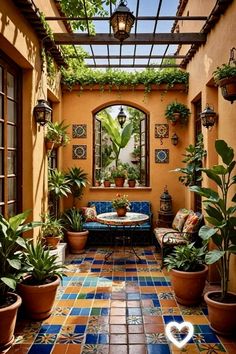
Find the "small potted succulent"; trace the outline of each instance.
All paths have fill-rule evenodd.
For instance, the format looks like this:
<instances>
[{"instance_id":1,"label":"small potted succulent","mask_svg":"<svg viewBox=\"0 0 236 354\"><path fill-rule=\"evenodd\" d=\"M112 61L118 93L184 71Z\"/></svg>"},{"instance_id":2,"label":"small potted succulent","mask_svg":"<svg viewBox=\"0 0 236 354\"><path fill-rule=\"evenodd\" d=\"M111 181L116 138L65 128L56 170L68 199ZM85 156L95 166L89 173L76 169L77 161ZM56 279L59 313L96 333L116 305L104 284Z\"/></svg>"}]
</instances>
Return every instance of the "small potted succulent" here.
<instances>
[{"instance_id":1,"label":"small potted succulent","mask_svg":"<svg viewBox=\"0 0 236 354\"><path fill-rule=\"evenodd\" d=\"M168 104L165 111L165 116L167 120L171 122L172 125L174 125L179 121L181 125L186 125L188 122L190 114L190 112L189 108L185 105L176 101L175 101Z\"/></svg>"},{"instance_id":2,"label":"small potted succulent","mask_svg":"<svg viewBox=\"0 0 236 354\"><path fill-rule=\"evenodd\" d=\"M88 237L89 231L87 230L83 230L84 219L82 214L79 209L73 208L69 208L71 209L66 210L63 215L63 219L67 233L67 238L69 246L71 253L80 253L84 250Z\"/></svg>"},{"instance_id":3,"label":"small potted succulent","mask_svg":"<svg viewBox=\"0 0 236 354\"><path fill-rule=\"evenodd\" d=\"M220 86L222 95L223 96L225 100L229 100L232 104L236 98L236 61L231 65L231 63L228 64L224 64L216 69L213 73L214 81L215 79L216 84Z\"/></svg>"},{"instance_id":4,"label":"small potted succulent","mask_svg":"<svg viewBox=\"0 0 236 354\"><path fill-rule=\"evenodd\" d=\"M135 187L136 183L136 181L139 177L139 173L138 173L137 169L131 166L128 169L127 175L128 181L129 188L130 187Z\"/></svg>"},{"instance_id":5,"label":"small potted succulent","mask_svg":"<svg viewBox=\"0 0 236 354\"><path fill-rule=\"evenodd\" d=\"M124 185L125 180L127 177L127 172L123 165L121 164L116 167L116 168L114 167L111 172L111 175L114 180L116 188L117 187L123 187Z\"/></svg>"},{"instance_id":6,"label":"small potted succulent","mask_svg":"<svg viewBox=\"0 0 236 354\"><path fill-rule=\"evenodd\" d=\"M45 215L42 215L42 229L41 227L42 232L42 236L45 240L45 242L48 248L52 249L56 249L60 241L63 237L63 229L62 220L60 219L56 219L51 216L47 214L43 214Z\"/></svg>"},{"instance_id":7,"label":"small potted succulent","mask_svg":"<svg viewBox=\"0 0 236 354\"><path fill-rule=\"evenodd\" d=\"M129 209L130 203L128 199L128 195L122 194L117 193L115 198L112 201L112 206L116 211L118 216L120 217L125 216L128 209Z\"/></svg>"}]
</instances>

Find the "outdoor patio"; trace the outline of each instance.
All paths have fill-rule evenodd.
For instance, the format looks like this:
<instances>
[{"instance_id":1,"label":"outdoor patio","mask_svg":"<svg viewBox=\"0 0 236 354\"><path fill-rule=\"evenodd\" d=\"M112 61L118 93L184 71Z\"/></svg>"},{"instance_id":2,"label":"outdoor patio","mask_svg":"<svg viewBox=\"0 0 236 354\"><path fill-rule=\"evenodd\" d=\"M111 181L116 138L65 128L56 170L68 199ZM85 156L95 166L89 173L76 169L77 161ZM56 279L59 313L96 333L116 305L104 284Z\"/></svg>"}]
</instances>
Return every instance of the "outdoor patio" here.
<instances>
[{"instance_id":1,"label":"outdoor patio","mask_svg":"<svg viewBox=\"0 0 236 354\"><path fill-rule=\"evenodd\" d=\"M97 249L91 248L81 255L71 255L67 258L68 270L58 293L53 312L50 318L42 322L32 322L20 319L17 322L15 344L7 353L34 354L77 354L81 353L86 354L127 354L157 354L180 353L195 354L199 353L210 354L226 353L231 354L236 353L236 339L217 336L210 328L207 316L207 309L204 303L197 307L183 307L176 303L167 272L160 270L160 255L156 253L153 247L137 248L142 261L137 263L135 259L126 255L126 259L119 258L116 254L113 260L104 263L104 257L107 249L101 248ZM180 349L170 344L165 335L165 324L174 320L178 322L189 321L194 325L194 336L184 348Z\"/></svg>"}]
</instances>

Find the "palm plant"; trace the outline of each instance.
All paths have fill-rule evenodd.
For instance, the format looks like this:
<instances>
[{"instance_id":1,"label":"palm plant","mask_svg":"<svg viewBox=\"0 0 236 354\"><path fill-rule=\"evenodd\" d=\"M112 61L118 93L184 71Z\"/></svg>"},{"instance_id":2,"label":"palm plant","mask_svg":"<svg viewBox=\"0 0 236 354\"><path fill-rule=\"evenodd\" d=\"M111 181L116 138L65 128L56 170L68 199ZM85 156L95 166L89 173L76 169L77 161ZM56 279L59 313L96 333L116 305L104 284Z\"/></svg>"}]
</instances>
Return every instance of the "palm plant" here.
<instances>
[{"instance_id":1,"label":"palm plant","mask_svg":"<svg viewBox=\"0 0 236 354\"><path fill-rule=\"evenodd\" d=\"M79 167L71 167L66 174L66 178L69 183L69 184L73 198L73 207L75 207L76 203L76 199L82 198L83 190L89 182L88 181L88 175L84 170Z\"/></svg>"},{"instance_id":2,"label":"palm plant","mask_svg":"<svg viewBox=\"0 0 236 354\"><path fill-rule=\"evenodd\" d=\"M50 171L49 169L48 184L48 188L49 190L52 194L55 200L55 217L58 218L58 199L62 197L67 197L70 192L71 192L68 177L66 177L64 173L56 169L51 169Z\"/></svg>"}]
</instances>

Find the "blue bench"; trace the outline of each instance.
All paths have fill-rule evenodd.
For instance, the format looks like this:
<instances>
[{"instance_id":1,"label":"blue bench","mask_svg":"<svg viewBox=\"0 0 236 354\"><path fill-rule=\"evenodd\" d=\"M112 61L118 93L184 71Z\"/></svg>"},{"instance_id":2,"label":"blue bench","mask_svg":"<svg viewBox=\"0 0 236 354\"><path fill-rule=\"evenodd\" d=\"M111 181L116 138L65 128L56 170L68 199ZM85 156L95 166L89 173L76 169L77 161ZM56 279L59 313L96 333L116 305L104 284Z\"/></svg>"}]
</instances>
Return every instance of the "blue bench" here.
<instances>
[{"instance_id":1,"label":"blue bench","mask_svg":"<svg viewBox=\"0 0 236 354\"><path fill-rule=\"evenodd\" d=\"M135 235L140 236L134 239L137 240L137 244L149 244L151 240L152 223L152 219L151 204L149 201L130 201L130 211L133 212L142 213L150 216L149 221L135 227ZM96 222L84 222L84 229L89 230L89 245L106 245L110 244L110 237L108 234L110 229L107 225ZM87 206L95 206L97 214L105 213L114 211L111 201L90 201ZM117 228L116 226L112 226L112 228Z\"/></svg>"}]
</instances>

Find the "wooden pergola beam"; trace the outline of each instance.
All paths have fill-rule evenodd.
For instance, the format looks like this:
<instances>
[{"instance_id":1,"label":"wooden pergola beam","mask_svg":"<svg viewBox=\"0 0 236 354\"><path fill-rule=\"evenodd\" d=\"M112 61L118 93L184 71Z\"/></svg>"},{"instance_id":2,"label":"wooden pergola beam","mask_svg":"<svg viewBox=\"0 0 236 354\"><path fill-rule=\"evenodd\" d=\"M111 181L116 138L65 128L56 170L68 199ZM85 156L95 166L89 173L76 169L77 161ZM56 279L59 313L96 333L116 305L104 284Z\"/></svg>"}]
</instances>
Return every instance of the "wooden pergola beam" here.
<instances>
[{"instance_id":1,"label":"wooden pergola beam","mask_svg":"<svg viewBox=\"0 0 236 354\"><path fill-rule=\"evenodd\" d=\"M167 33L149 34L144 33L136 35L132 34L124 42L125 45L136 45L165 44L202 44L206 42L206 35L202 33ZM119 45L120 43L113 35L105 34L97 34L94 36L90 36L86 34L74 33L54 33L54 37L55 43L60 45L65 44L93 45Z\"/></svg>"}]
</instances>

